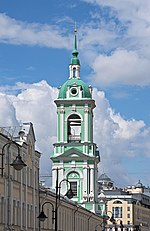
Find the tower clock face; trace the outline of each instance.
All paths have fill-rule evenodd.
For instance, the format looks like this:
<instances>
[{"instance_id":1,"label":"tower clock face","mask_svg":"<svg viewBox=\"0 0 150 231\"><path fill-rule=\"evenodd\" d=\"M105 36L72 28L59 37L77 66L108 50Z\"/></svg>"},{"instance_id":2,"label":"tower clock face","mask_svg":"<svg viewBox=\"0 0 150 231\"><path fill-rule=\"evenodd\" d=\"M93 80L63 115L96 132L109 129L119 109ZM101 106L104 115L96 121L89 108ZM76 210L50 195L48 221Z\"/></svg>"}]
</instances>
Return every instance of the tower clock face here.
<instances>
[{"instance_id":1,"label":"tower clock face","mask_svg":"<svg viewBox=\"0 0 150 231\"><path fill-rule=\"evenodd\" d=\"M72 96L76 96L78 93L78 89L76 87L72 87L70 90L70 92Z\"/></svg>"}]
</instances>

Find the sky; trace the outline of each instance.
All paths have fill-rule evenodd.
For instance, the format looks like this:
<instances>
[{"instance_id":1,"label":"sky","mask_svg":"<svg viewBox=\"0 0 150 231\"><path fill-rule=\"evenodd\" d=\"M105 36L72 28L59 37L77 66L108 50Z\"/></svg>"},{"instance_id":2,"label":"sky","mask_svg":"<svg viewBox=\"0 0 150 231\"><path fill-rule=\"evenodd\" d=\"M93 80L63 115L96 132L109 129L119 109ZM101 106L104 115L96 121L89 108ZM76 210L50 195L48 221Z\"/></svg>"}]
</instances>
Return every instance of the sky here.
<instances>
[{"instance_id":1,"label":"sky","mask_svg":"<svg viewBox=\"0 0 150 231\"><path fill-rule=\"evenodd\" d=\"M81 79L89 85L93 86L93 97L96 103L96 107L94 110L94 140L99 148L101 159L99 166L99 175L104 172L113 180L115 185L121 187L135 184L140 180L146 186L150 186L150 106L149 102L150 94L150 44L149 40L150 34L150 0L82 0L28 0L24 1L16 0L0 0L0 112L0 127L17 126L24 122L32 122L33 124L36 136L36 148L42 153L40 167L40 175L51 175L51 162L50 157L53 150L53 144L57 139L57 118L56 107L53 101L57 98L58 92L58 87L62 85L69 77L69 65L73 48L74 30L74 25L76 21L79 57L81 64Z\"/></svg>"}]
</instances>

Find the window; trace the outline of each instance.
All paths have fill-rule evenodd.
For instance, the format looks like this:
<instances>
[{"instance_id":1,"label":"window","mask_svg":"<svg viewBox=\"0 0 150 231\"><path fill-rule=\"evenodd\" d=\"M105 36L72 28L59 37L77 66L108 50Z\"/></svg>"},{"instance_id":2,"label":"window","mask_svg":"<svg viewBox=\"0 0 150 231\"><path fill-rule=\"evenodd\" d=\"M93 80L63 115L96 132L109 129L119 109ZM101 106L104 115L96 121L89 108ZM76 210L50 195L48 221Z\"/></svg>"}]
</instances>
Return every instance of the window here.
<instances>
[{"instance_id":1,"label":"window","mask_svg":"<svg viewBox=\"0 0 150 231\"><path fill-rule=\"evenodd\" d=\"M74 66L73 71L73 77L76 77L76 68Z\"/></svg>"},{"instance_id":2,"label":"window","mask_svg":"<svg viewBox=\"0 0 150 231\"><path fill-rule=\"evenodd\" d=\"M127 218L130 218L130 214L127 214Z\"/></svg>"},{"instance_id":3,"label":"window","mask_svg":"<svg viewBox=\"0 0 150 231\"><path fill-rule=\"evenodd\" d=\"M73 96L77 95L78 91L77 88L73 87L72 89L71 87L71 93Z\"/></svg>"},{"instance_id":4,"label":"window","mask_svg":"<svg viewBox=\"0 0 150 231\"><path fill-rule=\"evenodd\" d=\"M114 218L122 218L122 207L113 207L113 214Z\"/></svg>"},{"instance_id":5,"label":"window","mask_svg":"<svg viewBox=\"0 0 150 231\"><path fill-rule=\"evenodd\" d=\"M114 204L122 204L122 202L118 200L117 200L112 203ZM106 181L105 184L107 183Z\"/></svg>"},{"instance_id":6,"label":"window","mask_svg":"<svg viewBox=\"0 0 150 231\"><path fill-rule=\"evenodd\" d=\"M16 225L16 216L15 218L16 214L16 202L17 201L13 200L13 224Z\"/></svg>"},{"instance_id":7,"label":"window","mask_svg":"<svg viewBox=\"0 0 150 231\"><path fill-rule=\"evenodd\" d=\"M81 140L81 120L80 116L76 114L73 114L69 116L68 119L68 142L80 142Z\"/></svg>"},{"instance_id":8,"label":"window","mask_svg":"<svg viewBox=\"0 0 150 231\"><path fill-rule=\"evenodd\" d=\"M130 207L127 207L127 211L130 211Z\"/></svg>"},{"instance_id":9,"label":"window","mask_svg":"<svg viewBox=\"0 0 150 231\"><path fill-rule=\"evenodd\" d=\"M70 185L72 192L73 190L74 196L77 196L77 181L73 181L75 182L70 182Z\"/></svg>"}]
</instances>

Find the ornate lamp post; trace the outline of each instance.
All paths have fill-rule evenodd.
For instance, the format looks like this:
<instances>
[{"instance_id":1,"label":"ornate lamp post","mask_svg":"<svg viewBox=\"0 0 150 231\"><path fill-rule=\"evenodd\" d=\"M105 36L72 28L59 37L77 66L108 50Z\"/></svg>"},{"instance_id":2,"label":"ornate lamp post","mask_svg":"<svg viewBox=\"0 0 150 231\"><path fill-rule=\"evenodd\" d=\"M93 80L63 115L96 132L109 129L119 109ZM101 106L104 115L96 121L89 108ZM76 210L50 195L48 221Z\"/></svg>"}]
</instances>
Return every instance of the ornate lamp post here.
<instances>
[{"instance_id":1,"label":"ornate lamp post","mask_svg":"<svg viewBox=\"0 0 150 231\"><path fill-rule=\"evenodd\" d=\"M54 206L51 202L45 202L44 204L43 202L42 209L42 210L37 218L41 221L44 222L45 220L45 219L49 218L45 215L44 210L44 205L47 204L51 204L52 208L52 225L54 222L54 218L55 220L54 213L55 213Z\"/></svg>"},{"instance_id":2,"label":"ornate lamp post","mask_svg":"<svg viewBox=\"0 0 150 231\"><path fill-rule=\"evenodd\" d=\"M15 141L11 141L7 143L3 146L2 151L2 153L0 155L2 156L1 167L1 174L3 178L4 168L4 161L5 149L8 145L7 153L8 152L9 155L9 149L11 145L15 145L17 147L18 155L17 154L16 158L10 165L14 167L15 170L20 171L23 167L27 166L23 161L20 155L20 150L19 145L14 142ZM9 166L8 167L9 169Z\"/></svg>"},{"instance_id":3,"label":"ornate lamp post","mask_svg":"<svg viewBox=\"0 0 150 231\"><path fill-rule=\"evenodd\" d=\"M23 167L27 166L26 165L23 161L20 155L20 149L18 144L11 140L4 145L2 149L2 153L0 153L0 154L2 158L1 163L1 168L0 166L1 171L1 175L3 178L4 174L4 155L6 154L5 150L7 147L7 153L6 157L7 161L6 160L7 166L7 177L8 181L7 190L7 208L7 227L9 231L10 229L10 219L11 215L10 202L11 192L10 188L11 184L10 173L10 166L13 166L15 170L20 171ZM9 150L12 145L17 147L17 155L15 160L10 164L10 161Z\"/></svg>"},{"instance_id":4,"label":"ornate lamp post","mask_svg":"<svg viewBox=\"0 0 150 231\"><path fill-rule=\"evenodd\" d=\"M52 224L55 219L55 231L58 231L58 200L60 200L60 192L61 184L63 181L67 181L70 185L70 183L67 179L63 179L58 185L58 173L59 169L57 167L56 172L56 186L55 201L55 208L54 210L54 205L50 202L45 202L42 206L42 210L38 217L37 218L41 220L39 221L43 221L47 218L48 218L45 214L43 209L45 204L48 203L50 203L52 206ZM71 186L65 195L66 196L70 199L74 196L73 191L72 193Z\"/></svg>"},{"instance_id":5,"label":"ornate lamp post","mask_svg":"<svg viewBox=\"0 0 150 231\"><path fill-rule=\"evenodd\" d=\"M123 221L121 219L117 219L117 222L120 221L120 227L121 231L123 231L124 225L123 226Z\"/></svg>"}]
</instances>

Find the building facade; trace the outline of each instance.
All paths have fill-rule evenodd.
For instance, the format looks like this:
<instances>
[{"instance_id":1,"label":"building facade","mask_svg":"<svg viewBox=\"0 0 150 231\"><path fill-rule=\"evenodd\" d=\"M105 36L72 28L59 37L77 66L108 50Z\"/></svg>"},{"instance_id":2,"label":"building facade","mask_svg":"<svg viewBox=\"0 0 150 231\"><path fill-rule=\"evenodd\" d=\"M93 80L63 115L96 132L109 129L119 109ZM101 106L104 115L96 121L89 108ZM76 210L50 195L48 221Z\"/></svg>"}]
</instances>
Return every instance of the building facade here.
<instances>
[{"instance_id":1,"label":"building facade","mask_svg":"<svg viewBox=\"0 0 150 231\"><path fill-rule=\"evenodd\" d=\"M9 230L13 230L17 231L24 230L32 231L34 230L38 230L38 222L37 217L39 210L39 167L40 153L35 150L35 137L33 127L31 123L26 123L19 127L0 128L0 148L1 152L0 159L0 219L0 231ZM12 167L10 165L18 154L18 150L20 150L20 154L23 160L27 166L21 170L17 171ZM6 147L3 149L4 145Z\"/></svg>"},{"instance_id":2,"label":"building facade","mask_svg":"<svg viewBox=\"0 0 150 231\"><path fill-rule=\"evenodd\" d=\"M53 162L52 169L52 188L55 188L56 176L56 172L59 168L58 175L58 179L60 183L64 179L68 180L74 193L73 201L74 201L93 212L96 210L97 196L97 180L98 164L100 160L99 153L96 145L93 141L93 110L95 107L95 102L92 98L92 90L91 86L87 86L80 78L80 62L78 58L77 42L76 33L75 29L74 42L74 49L72 55L71 62L69 66L69 78L59 89L59 93L58 97L55 101L57 108L57 128L57 143L54 144L54 151L51 158ZM62 195L66 191L69 186L67 181L64 181L61 191Z\"/></svg>"},{"instance_id":3,"label":"building facade","mask_svg":"<svg viewBox=\"0 0 150 231\"><path fill-rule=\"evenodd\" d=\"M63 231L93 231L97 230L98 231L102 231L103 225L103 221L99 216L77 204L77 203L70 200L65 197L61 196L61 197L58 203L58 214L57 229ZM47 217L44 222L40 222L39 224L40 226L40 230L42 231L55 230L55 221L53 222L52 216L53 218L52 209L53 211L52 204L53 204L55 211L56 200L56 196L54 191L41 187L40 190L40 194L41 210L42 208L43 203L44 205L43 207L44 213Z\"/></svg>"},{"instance_id":4,"label":"building facade","mask_svg":"<svg viewBox=\"0 0 150 231\"><path fill-rule=\"evenodd\" d=\"M101 216L105 215L106 218L114 218L112 219L107 219L106 222L106 230L111 230L109 229L115 230L115 228L126 230L130 231L135 230L146 231L150 230L150 189L145 187L140 181L135 185L126 187L127 188L120 188L114 187L113 182L106 174L102 174L99 178L98 180L99 190L99 202L101 205Z\"/></svg>"}]
</instances>

